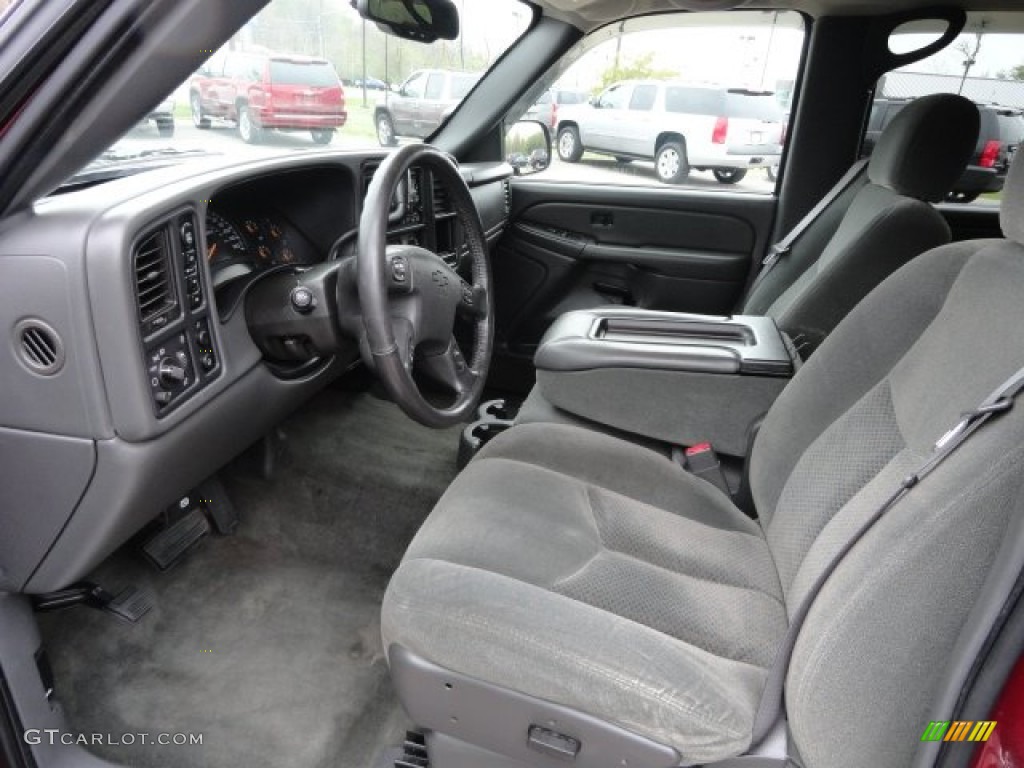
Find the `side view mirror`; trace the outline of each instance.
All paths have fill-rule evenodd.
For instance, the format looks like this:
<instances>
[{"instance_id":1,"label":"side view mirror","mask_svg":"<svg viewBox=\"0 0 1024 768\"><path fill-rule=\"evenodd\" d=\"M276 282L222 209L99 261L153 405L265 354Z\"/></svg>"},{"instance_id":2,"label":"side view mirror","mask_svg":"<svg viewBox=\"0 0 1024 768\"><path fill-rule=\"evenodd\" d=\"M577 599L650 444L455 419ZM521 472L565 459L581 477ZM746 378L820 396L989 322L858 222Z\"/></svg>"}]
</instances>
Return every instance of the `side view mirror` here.
<instances>
[{"instance_id":1,"label":"side view mirror","mask_svg":"<svg viewBox=\"0 0 1024 768\"><path fill-rule=\"evenodd\" d=\"M541 171L549 167L551 160L550 152L551 136L547 126L537 120L522 120L512 125L506 134L505 145L505 159L513 168L516 175L525 175Z\"/></svg>"},{"instance_id":2,"label":"side view mirror","mask_svg":"<svg viewBox=\"0 0 1024 768\"><path fill-rule=\"evenodd\" d=\"M424 43L432 43L439 39L454 40L458 38L460 27L458 11L454 0L351 0L351 4L363 18L375 22L382 31L393 36Z\"/></svg>"}]
</instances>

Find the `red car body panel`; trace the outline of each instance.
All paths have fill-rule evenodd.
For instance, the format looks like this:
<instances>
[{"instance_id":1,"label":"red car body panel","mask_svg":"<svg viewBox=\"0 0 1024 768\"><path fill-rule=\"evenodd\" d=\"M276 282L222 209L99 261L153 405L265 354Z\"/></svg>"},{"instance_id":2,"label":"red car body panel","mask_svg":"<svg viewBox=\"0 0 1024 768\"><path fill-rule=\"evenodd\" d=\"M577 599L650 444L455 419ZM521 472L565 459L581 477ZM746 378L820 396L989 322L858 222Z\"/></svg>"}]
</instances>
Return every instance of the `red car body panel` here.
<instances>
[{"instance_id":1,"label":"red car body panel","mask_svg":"<svg viewBox=\"0 0 1024 768\"><path fill-rule=\"evenodd\" d=\"M337 129L345 125L347 118L344 89L328 61L298 56L246 53L231 53L225 60L219 74L200 74L193 78L190 91L199 94L204 115L231 120L238 120L238 106L247 103L254 123L261 128L307 130Z\"/></svg>"}]
</instances>

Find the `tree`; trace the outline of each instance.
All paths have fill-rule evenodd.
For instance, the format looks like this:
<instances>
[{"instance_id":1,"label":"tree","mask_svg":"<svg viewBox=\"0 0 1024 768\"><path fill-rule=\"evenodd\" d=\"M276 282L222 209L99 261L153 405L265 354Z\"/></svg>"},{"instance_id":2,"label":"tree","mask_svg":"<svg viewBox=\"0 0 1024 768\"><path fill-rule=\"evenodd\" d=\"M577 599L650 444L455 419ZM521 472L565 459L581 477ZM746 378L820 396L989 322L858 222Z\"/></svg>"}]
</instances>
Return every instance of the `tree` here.
<instances>
[{"instance_id":1,"label":"tree","mask_svg":"<svg viewBox=\"0 0 1024 768\"><path fill-rule=\"evenodd\" d=\"M657 80L675 77L677 73L670 70L660 69L653 66L653 51L632 59L623 64L617 61L610 66L602 73L597 90L601 90L615 82L634 79L653 79Z\"/></svg>"},{"instance_id":2,"label":"tree","mask_svg":"<svg viewBox=\"0 0 1024 768\"><path fill-rule=\"evenodd\" d=\"M1020 64L1011 68L1012 69L1001 71L997 76L1002 79L1024 81L1024 64Z\"/></svg>"}]
</instances>

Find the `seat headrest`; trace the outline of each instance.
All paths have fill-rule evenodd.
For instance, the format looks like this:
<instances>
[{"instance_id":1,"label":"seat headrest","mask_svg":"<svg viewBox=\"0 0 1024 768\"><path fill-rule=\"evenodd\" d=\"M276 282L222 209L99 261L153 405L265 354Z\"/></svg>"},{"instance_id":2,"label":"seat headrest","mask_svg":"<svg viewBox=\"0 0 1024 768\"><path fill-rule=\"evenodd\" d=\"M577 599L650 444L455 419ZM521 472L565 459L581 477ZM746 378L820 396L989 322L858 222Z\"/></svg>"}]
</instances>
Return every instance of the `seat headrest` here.
<instances>
[{"instance_id":1,"label":"seat headrest","mask_svg":"<svg viewBox=\"0 0 1024 768\"><path fill-rule=\"evenodd\" d=\"M882 132L870 160L867 177L875 184L887 187L899 194L935 203L944 198L958 180L975 151L979 132L980 116L976 105L964 97L951 94L934 94L914 100L899 112Z\"/></svg>"},{"instance_id":2,"label":"seat headrest","mask_svg":"<svg viewBox=\"0 0 1024 768\"><path fill-rule=\"evenodd\" d=\"M1024 152L1018 150L1014 155L1003 187L1000 206L1000 223L1002 231L1005 237L1020 244L1024 244L1024 161L1020 160Z\"/></svg>"}]
</instances>

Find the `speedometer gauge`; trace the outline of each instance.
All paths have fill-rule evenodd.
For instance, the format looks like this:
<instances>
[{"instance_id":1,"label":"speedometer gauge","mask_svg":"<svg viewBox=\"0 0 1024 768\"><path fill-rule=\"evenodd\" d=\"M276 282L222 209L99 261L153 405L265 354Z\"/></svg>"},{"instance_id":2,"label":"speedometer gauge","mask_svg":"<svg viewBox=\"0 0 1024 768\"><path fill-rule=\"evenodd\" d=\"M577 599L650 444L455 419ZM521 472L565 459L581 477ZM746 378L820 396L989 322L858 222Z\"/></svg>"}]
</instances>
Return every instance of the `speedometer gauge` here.
<instances>
[{"instance_id":1,"label":"speedometer gauge","mask_svg":"<svg viewBox=\"0 0 1024 768\"><path fill-rule=\"evenodd\" d=\"M207 232L207 258L212 264L247 258L248 254L246 242L237 228L222 215L212 210L208 210L206 222Z\"/></svg>"}]
</instances>

